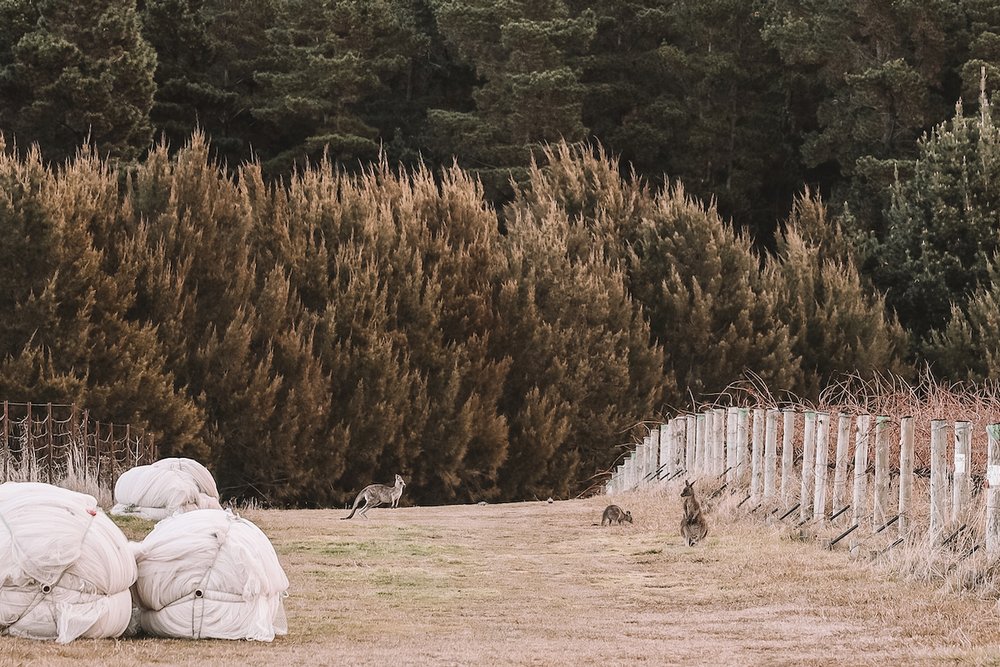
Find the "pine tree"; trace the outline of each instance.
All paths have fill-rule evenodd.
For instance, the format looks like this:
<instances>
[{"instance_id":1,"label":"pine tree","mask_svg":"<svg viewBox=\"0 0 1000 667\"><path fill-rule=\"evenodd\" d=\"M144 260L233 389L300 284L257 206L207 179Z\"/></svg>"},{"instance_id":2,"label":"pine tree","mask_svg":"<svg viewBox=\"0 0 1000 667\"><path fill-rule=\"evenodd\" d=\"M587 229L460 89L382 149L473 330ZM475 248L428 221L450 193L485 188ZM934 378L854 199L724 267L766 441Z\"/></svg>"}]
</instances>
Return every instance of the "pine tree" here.
<instances>
[{"instance_id":1,"label":"pine tree","mask_svg":"<svg viewBox=\"0 0 1000 667\"><path fill-rule=\"evenodd\" d=\"M4 93L0 98L0 123L14 132L22 146L37 141L46 160L62 161L72 156L81 144L91 141L100 153L116 159L131 160L140 156L147 148L151 138L149 115L155 89L153 74L156 64L156 54L140 34L135 0L98 0L81 13L77 3L66 0L45 0L38 3L15 3L12 12L4 12L13 22L8 28L9 51L0 52L0 83Z\"/></svg>"},{"instance_id":2,"label":"pine tree","mask_svg":"<svg viewBox=\"0 0 1000 667\"><path fill-rule=\"evenodd\" d=\"M434 8L440 30L461 60L473 67L482 83L473 92L474 109L458 108L433 109L428 112L428 143L439 160L455 156L460 164L472 170L486 184L488 196L508 195L507 182L512 178L523 183L533 148L544 142L581 140L588 133L582 121L584 87L579 82L578 62L594 33L592 14L571 15L564 1L527 2L522 0L498 4L481 0L435 0Z\"/></svg>"}]
</instances>

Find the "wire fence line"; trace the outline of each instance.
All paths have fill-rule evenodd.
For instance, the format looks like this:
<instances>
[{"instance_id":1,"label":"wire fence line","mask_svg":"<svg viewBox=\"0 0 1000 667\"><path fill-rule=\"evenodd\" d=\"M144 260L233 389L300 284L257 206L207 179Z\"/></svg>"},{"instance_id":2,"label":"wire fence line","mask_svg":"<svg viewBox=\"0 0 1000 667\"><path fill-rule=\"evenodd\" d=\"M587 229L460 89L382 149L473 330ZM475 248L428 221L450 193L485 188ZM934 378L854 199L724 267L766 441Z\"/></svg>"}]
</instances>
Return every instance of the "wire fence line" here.
<instances>
[{"instance_id":1,"label":"wire fence line","mask_svg":"<svg viewBox=\"0 0 1000 667\"><path fill-rule=\"evenodd\" d=\"M853 553L864 543L887 542L876 549L883 553L905 543L920 544L934 551L962 549L964 558L982 550L992 557L1000 557L1000 424L994 419L974 421L914 418L817 410L783 409L761 406L706 409L700 412L684 414L651 427L641 443L636 444L606 482L605 493L612 495L633 490L657 489L678 478L698 479L709 500L732 496L737 509L750 515L812 529L831 547L845 542Z\"/></svg>"},{"instance_id":2,"label":"wire fence line","mask_svg":"<svg viewBox=\"0 0 1000 667\"><path fill-rule=\"evenodd\" d=\"M137 465L152 463L156 458L154 435L127 424L118 424L95 419L90 411L73 404L1 402L0 409L0 481L31 480L52 483L74 471L88 474L110 488L121 472Z\"/></svg>"}]
</instances>

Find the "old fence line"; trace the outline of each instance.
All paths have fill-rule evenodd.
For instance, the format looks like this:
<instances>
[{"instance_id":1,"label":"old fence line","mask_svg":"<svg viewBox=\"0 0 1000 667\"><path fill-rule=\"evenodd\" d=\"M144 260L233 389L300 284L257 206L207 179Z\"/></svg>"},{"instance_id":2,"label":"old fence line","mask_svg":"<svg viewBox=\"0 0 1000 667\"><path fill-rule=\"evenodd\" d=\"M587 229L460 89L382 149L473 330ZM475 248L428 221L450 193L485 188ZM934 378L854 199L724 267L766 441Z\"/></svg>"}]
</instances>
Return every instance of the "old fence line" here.
<instances>
[{"instance_id":1,"label":"old fence line","mask_svg":"<svg viewBox=\"0 0 1000 667\"><path fill-rule=\"evenodd\" d=\"M156 460L154 436L127 424L114 424L93 419L88 410L79 408L76 404L22 403L3 401L0 411L0 482L26 478L53 483L69 470L85 471L110 486L123 470Z\"/></svg>"},{"instance_id":2,"label":"old fence line","mask_svg":"<svg viewBox=\"0 0 1000 667\"><path fill-rule=\"evenodd\" d=\"M652 428L613 471L604 489L608 495L660 486L682 475L702 480L702 492L716 496L724 492L741 495L739 505L783 521L797 516L799 527L806 524L846 528L828 543L830 547L850 535L852 552L859 546L859 534L877 535L895 531L897 539L887 548L924 538L929 547L942 547L978 522L972 496L985 493L984 521L973 552L984 546L988 555L1000 554L1000 423L985 425L985 453L974 451L972 422L931 419L927 441L917 442L914 417L906 416L894 421L889 416L790 409L729 407L682 415ZM914 497L915 482L930 473L926 502ZM916 467L919 450L922 466Z\"/></svg>"}]
</instances>

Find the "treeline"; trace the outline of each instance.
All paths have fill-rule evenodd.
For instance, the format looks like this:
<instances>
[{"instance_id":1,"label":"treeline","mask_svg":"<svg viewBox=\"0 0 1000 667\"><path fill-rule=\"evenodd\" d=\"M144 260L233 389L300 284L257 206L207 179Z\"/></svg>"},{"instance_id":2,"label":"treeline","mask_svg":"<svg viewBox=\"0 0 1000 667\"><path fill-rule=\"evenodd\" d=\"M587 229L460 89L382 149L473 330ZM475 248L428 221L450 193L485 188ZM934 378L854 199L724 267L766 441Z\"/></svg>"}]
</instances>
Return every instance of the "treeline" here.
<instances>
[{"instance_id":1,"label":"treeline","mask_svg":"<svg viewBox=\"0 0 1000 667\"><path fill-rule=\"evenodd\" d=\"M84 13L73 0L12 0L0 6L0 126L25 148L37 140L45 157L60 162L88 139L113 158L138 159L163 135L178 149L197 127L210 135L214 151L233 168L252 157L260 160L265 175L287 175L295 165L327 155L354 170L377 159L381 149L392 164L450 166L454 159L481 179L491 200L510 198L509 175L524 181L533 151L545 142L595 140L648 180L679 179L699 198L716 200L722 213L767 245L794 195L807 182L838 203L848 201L866 230L878 230L896 160L916 157L915 140L949 116L959 97L974 105L983 66L993 82L1000 73L1000 8L982 0L847 0L639 0L607 3L596 0L197 0L93 0Z\"/></svg>"},{"instance_id":2,"label":"treeline","mask_svg":"<svg viewBox=\"0 0 1000 667\"><path fill-rule=\"evenodd\" d=\"M1000 146L987 91L999 72L1000 10L985 2L735 2L731 0L614 3L459 0L98 0L84 12L67 0L16 0L0 5L0 131L6 137L0 169L0 391L11 400L78 401L106 419L145 425L168 454L194 455L214 468L226 493L290 503L338 503L363 483L404 471L418 501L433 502L563 495L585 488L638 420L718 393L746 372L810 400L838 373L900 372L928 365L939 378L982 380L1000 371L1000 242L995 183L1000 182Z\"/></svg>"},{"instance_id":3,"label":"treeline","mask_svg":"<svg viewBox=\"0 0 1000 667\"><path fill-rule=\"evenodd\" d=\"M829 374L902 368L906 334L863 283L824 204L808 194L798 199L774 257L761 258L749 239L676 185L652 189L638 179L620 177L620 164L597 151L562 144L547 150L545 167L533 166L500 220L476 180L463 170L394 169L381 161L352 176L327 161L296 173L286 185L268 185L257 162L231 172L213 163L204 137L198 134L176 155L159 145L140 166L120 172L87 150L57 169L45 166L37 150L21 157L6 149L0 159L0 278L5 286L0 323L0 395L80 402L97 414L153 429L163 455L192 455L213 467L225 492L285 503L341 502L362 484L404 470L417 501L438 502L564 496L581 490L614 460L613 443L625 441L636 422L696 395L719 391L749 368L771 385L813 394Z\"/></svg>"}]
</instances>

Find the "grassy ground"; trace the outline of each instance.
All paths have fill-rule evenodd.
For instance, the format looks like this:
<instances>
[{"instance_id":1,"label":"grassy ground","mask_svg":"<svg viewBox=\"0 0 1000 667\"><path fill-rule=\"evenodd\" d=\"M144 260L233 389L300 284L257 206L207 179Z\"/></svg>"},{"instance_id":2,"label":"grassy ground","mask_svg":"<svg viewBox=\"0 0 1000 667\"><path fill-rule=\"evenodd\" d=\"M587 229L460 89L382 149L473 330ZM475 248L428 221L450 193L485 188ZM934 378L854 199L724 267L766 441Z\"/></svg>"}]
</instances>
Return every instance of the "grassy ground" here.
<instances>
[{"instance_id":1,"label":"grassy ground","mask_svg":"<svg viewBox=\"0 0 1000 667\"><path fill-rule=\"evenodd\" d=\"M138 639L78 641L66 646L0 637L0 664L229 665L368 665L386 662L401 665L620 665L720 664L731 665L1000 664L1000 620L994 603L893 579L877 568L851 562L844 552L825 552L814 543L790 540L779 531L751 522L727 523L715 517L706 544L691 549L683 545L678 531L680 500L673 488L666 495L651 493L615 497L615 501L633 512L635 524L601 528L597 524L608 498L559 502L386 509L371 510L369 520L340 521L344 511L255 511L245 513L272 538L292 585L286 604L290 633L272 643Z\"/></svg>"}]
</instances>

